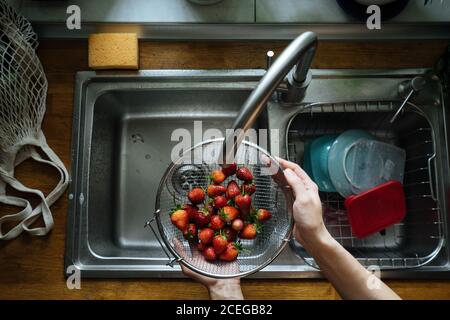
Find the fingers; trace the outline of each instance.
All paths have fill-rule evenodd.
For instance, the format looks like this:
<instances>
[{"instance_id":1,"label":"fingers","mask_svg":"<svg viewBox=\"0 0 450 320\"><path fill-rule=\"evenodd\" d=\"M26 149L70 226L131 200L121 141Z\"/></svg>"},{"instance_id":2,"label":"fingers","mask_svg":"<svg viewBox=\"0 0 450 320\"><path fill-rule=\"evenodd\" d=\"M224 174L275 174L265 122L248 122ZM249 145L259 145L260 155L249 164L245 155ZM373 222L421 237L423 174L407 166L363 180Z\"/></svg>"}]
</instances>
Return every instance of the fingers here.
<instances>
[{"instance_id":1,"label":"fingers","mask_svg":"<svg viewBox=\"0 0 450 320\"><path fill-rule=\"evenodd\" d=\"M174 248L183 259L188 259L189 257L182 242L177 238L173 238L172 240L174 247ZM202 255L194 244L191 243L189 244L191 253L192 259L197 259L202 257Z\"/></svg>"},{"instance_id":2,"label":"fingers","mask_svg":"<svg viewBox=\"0 0 450 320\"><path fill-rule=\"evenodd\" d=\"M197 259L203 257L203 256L195 244L190 244L192 254L192 258L195 259Z\"/></svg>"},{"instance_id":3,"label":"fingers","mask_svg":"<svg viewBox=\"0 0 450 320\"><path fill-rule=\"evenodd\" d=\"M177 238L173 238L172 241L175 250L183 259L187 259L188 258L184 247L181 241ZM182 271L185 275L194 279L196 278L196 273L195 273L184 265L183 263L180 263L180 268L181 266Z\"/></svg>"},{"instance_id":4,"label":"fingers","mask_svg":"<svg viewBox=\"0 0 450 320\"><path fill-rule=\"evenodd\" d=\"M315 189L316 185L308 175L298 164L279 158L277 158L281 166L285 169L291 169L300 179L304 181L304 183L309 187L307 188L311 188Z\"/></svg>"},{"instance_id":5,"label":"fingers","mask_svg":"<svg viewBox=\"0 0 450 320\"><path fill-rule=\"evenodd\" d=\"M193 256L193 258L189 258L187 254L184 246L182 242L177 238L173 238L172 241L174 248L183 259L192 261L193 259L198 258L199 254L198 250L196 248L192 248L192 246L191 245L191 249ZM204 277L188 268L183 263L179 263L183 273L194 280L198 281L204 285L205 281Z\"/></svg>"},{"instance_id":6,"label":"fingers","mask_svg":"<svg viewBox=\"0 0 450 320\"><path fill-rule=\"evenodd\" d=\"M284 172L285 176L288 183L291 187L293 190L295 195L298 196L302 195L307 190L304 181L301 180L299 176L294 173L290 168L288 168L284 170Z\"/></svg>"},{"instance_id":7,"label":"fingers","mask_svg":"<svg viewBox=\"0 0 450 320\"><path fill-rule=\"evenodd\" d=\"M172 241L175 250L182 258L186 258L186 252L184 246L181 241L177 238L173 238Z\"/></svg>"},{"instance_id":8,"label":"fingers","mask_svg":"<svg viewBox=\"0 0 450 320\"><path fill-rule=\"evenodd\" d=\"M285 169L290 168L288 169L294 170L298 167L299 169L299 166L297 164L287 160L277 157L277 159L281 166Z\"/></svg>"},{"instance_id":9,"label":"fingers","mask_svg":"<svg viewBox=\"0 0 450 320\"><path fill-rule=\"evenodd\" d=\"M180 263L180 267L181 267L183 273L187 276L192 278L195 277L196 274L190 269L186 267L183 263Z\"/></svg>"}]
</instances>

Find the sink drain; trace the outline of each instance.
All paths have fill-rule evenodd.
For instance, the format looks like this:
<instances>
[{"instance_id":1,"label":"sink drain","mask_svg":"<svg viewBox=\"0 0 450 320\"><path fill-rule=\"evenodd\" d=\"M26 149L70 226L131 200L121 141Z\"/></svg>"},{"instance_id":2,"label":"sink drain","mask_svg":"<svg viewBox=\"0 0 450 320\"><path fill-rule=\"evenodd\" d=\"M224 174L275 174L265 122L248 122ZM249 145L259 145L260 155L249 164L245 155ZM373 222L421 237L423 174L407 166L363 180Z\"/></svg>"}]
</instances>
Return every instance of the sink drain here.
<instances>
[{"instance_id":1,"label":"sink drain","mask_svg":"<svg viewBox=\"0 0 450 320\"><path fill-rule=\"evenodd\" d=\"M202 165L182 164L183 165L176 166L172 172L172 176L166 180L167 186L170 191L173 195L178 197L180 196L185 197L188 192L193 188L197 187L206 188L208 182L206 166Z\"/></svg>"}]
</instances>

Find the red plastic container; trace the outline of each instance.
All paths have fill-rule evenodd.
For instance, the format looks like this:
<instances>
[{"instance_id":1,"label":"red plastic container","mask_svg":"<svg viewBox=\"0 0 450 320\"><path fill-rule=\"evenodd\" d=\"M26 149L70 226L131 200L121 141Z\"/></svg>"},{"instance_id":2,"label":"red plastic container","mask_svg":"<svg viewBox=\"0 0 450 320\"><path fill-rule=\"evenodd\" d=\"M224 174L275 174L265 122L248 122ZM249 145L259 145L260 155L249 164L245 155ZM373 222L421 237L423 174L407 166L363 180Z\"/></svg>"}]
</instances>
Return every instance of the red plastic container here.
<instances>
[{"instance_id":1,"label":"red plastic container","mask_svg":"<svg viewBox=\"0 0 450 320\"><path fill-rule=\"evenodd\" d=\"M406 207L404 191L401 183L397 181L390 181L357 195L347 197L344 204L347 211L350 224L354 235L359 238L362 238L382 230L392 225L401 221L405 217L406 211Z\"/></svg>"}]
</instances>

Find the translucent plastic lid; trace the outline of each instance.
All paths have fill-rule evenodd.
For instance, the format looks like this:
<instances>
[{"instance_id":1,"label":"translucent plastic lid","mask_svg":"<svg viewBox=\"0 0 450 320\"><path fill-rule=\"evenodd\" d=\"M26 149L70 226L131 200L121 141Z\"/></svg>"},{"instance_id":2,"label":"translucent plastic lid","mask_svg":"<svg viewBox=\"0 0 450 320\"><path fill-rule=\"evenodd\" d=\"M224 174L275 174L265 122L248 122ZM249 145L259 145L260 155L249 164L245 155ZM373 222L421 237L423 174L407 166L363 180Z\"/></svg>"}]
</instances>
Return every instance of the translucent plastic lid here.
<instances>
[{"instance_id":1,"label":"translucent plastic lid","mask_svg":"<svg viewBox=\"0 0 450 320\"><path fill-rule=\"evenodd\" d=\"M352 190L356 194L363 192L388 181L395 180L403 183L404 170L406 154L404 150L394 145L370 139L363 138L358 140L347 148L344 157L344 170L347 179L352 186Z\"/></svg>"}]
</instances>

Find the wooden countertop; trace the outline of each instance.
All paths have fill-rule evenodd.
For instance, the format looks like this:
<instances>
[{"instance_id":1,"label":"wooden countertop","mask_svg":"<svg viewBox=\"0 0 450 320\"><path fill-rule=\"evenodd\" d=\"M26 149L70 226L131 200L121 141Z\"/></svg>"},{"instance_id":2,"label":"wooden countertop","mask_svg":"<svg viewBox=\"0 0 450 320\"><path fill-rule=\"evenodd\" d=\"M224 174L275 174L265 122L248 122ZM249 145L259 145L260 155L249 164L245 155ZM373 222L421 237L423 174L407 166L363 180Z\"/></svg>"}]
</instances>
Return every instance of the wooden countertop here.
<instances>
[{"instance_id":1,"label":"wooden countertop","mask_svg":"<svg viewBox=\"0 0 450 320\"><path fill-rule=\"evenodd\" d=\"M81 290L70 290L66 287L63 266L65 243L67 201L65 195L52 208L56 225L49 235L39 238L24 234L14 241L0 242L0 299L184 299L188 298L208 299L207 291L200 285L190 280L140 279L82 279ZM75 71L87 70L87 42L82 40L64 41L42 41L38 50L49 82L46 115L43 128L49 144L69 169L74 81ZM278 52L286 45L282 42L140 42L140 69L212 69L235 68L263 68L265 64L265 51L270 50ZM330 42L320 42L313 68L383 68L432 67L449 43L443 42ZM330 283L324 280L244 280L243 285L244 296L249 299L339 299L338 295ZM450 281L396 281L386 281L401 297L409 299L450 299ZM17 175L25 184L48 192L57 180L57 175L52 169L27 161L17 169ZM13 211L10 207L0 206L0 216Z\"/></svg>"}]
</instances>

